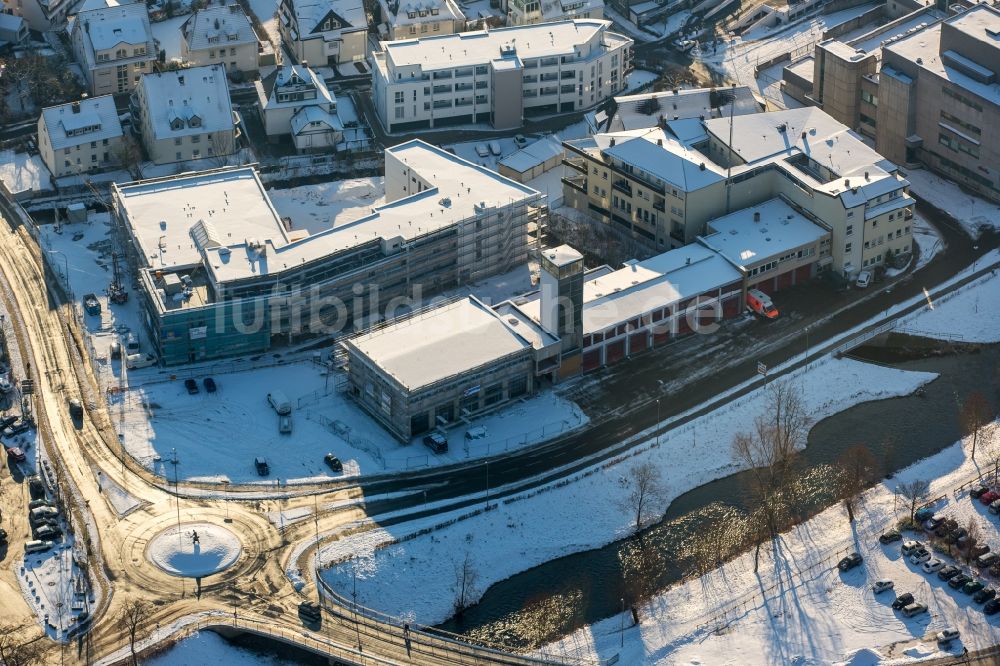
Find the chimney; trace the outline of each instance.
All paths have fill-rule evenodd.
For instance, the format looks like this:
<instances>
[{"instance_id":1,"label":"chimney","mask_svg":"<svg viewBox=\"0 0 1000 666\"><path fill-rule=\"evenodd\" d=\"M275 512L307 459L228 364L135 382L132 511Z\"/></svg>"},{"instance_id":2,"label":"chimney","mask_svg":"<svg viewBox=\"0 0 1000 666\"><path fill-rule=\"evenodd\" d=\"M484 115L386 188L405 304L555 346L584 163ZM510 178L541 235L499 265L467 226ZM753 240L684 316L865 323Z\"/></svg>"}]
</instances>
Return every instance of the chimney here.
<instances>
[{"instance_id":1,"label":"chimney","mask_svg":"<svg viewBox=\"0 0 1000 666\"><path fill-rule=\"evenodd\" d=\"M691 258L689 257L686 258L686 264L684 265L690 265L691 263Z\"/></svg>"},{"instance_id":2,"label":"chimney","mask_svg":"<svg viewBox=\"0 0 1000 666\"><path fill-rule=\"evenodd\" d=\"M614 147L615 145L615 139L613 136L610 140L609 147Z\"/></svg>"},{"instance_id":3,"label":"chimney","mask_svg":"<svg viewBox=\"0 0 1000 666\"><path fill-rule=\"evenodd\" d=\"M702 172L703 171L706 169L706 165L703 161L702 163L700 163L699 168Z\"/></svg>"},{"instance_id":4,"label":"chimney","mask_svg":"<svg viewBox=\"0 0 1000 666\"><path fill-rule=\"evenodd\" d=\"M72 113L77 114L79 114L81 109L80 106L80 102L78 101L74 101L71 106L72 112Z\"/></svg>"},{"instance_id":5,"label":"chimney","mask_svg":"<svg viewBox=\"0 0 1000 666\"><path fill-rule=\"evenodd\" d=\"M183 75L179 75L178 77L178 81L179 85L184 85L185 81L185 79Z\"/></svg>"},{"instance_id":6,"label":"chimney","mask_svg":"<svg viewBox=\"0 0 1000 666\"><path fill-rule=\"evenodd\" d=\"M845 187L851 188L849 179L845 179Z\"/></svg>"},{"instance_id":7,"label":"chimney","mask_svg":"<svg viewBox=\"0 0 1000 666\"><path fill-rule=\"evenodd\" d=\"M663 142L662 138L658 138L657 141L657 145L661 147L663 146Z\"/></svg>"},{"instance_id":8,"label":"chimney","mask_svg":"<svg viewBox=\"0 0 1000 666\"><path fill-rule=\"evenodd\" d=\"M868 181L870 180L869 172L865 170L864 174L865 180Z\"/></svg>"},{"instance_id":9,"label":"chimney","mask_svg":"<svg viewBox=\"0 0 1000 666\"><path fill-rule=\"evenodd\" d=\"M753 216L753 220L756 224L760 222L760 212L754 212Z\"/></svg>"}]
</instances>

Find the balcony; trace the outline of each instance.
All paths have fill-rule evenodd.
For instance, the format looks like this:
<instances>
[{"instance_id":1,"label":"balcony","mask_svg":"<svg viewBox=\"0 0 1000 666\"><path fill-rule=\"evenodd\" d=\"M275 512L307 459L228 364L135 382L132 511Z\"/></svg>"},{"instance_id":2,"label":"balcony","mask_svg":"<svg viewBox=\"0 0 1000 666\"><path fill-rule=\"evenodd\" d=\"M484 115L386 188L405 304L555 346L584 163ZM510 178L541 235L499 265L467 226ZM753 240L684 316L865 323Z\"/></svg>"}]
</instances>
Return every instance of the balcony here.
<instances>
[{"instance_id":1,"label":"balcony","mask_svg":"<svg viewBox=\"0 0 1000 666\"><path fill-rule=\"evenodd\" d=\"M659 202L654 202L653 207L657 211L665 213L665 202L661 201Z\"/></svg>"},{"instance_id":2,"label":"balcony","mask_svg":"<svg viewBox=\"0 0 1000 666\"><path fill-rule=\"evenodd\" d=\"M614 181L613 185L613 189L617 190L631 197L633 195L633 191L631 186L625 179L619 179Z\"/></svg>"},{"instance_id":3,"label":"balcony","mask_svg":"<svg viewBox=\"0 0 1000 666\"><path fill-rule=\"evenodd\" d=\"M562 164L567 167L571 168L585 175L587 172L587 167L583 160L575 160L563 159Z\"/></svg>"}]
</instances>

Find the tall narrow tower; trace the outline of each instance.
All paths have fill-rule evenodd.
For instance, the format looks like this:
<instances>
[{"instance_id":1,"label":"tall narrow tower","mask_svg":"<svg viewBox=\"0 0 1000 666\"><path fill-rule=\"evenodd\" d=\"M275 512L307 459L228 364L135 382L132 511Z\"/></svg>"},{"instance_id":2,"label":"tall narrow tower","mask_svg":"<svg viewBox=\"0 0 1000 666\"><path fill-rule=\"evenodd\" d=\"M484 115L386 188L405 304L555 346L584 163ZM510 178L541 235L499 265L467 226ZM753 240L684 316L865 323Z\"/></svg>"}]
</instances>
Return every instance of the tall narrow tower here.
<instances>
[{"instance_id":1,"label":"tall narrow tower","mask_svg":"<svg viewBox=\"0 0 1000 666\"><path fill-rule=\"evenodd\" d=\"M541 254L541 306L540 310L542 327L560 337L562 341L561 347L563 356L573 352L579 352L582 341L583 286L584 265L583 256L569 245L563 245L555 248L543 250Z\"/></svg>"}]
</instances>

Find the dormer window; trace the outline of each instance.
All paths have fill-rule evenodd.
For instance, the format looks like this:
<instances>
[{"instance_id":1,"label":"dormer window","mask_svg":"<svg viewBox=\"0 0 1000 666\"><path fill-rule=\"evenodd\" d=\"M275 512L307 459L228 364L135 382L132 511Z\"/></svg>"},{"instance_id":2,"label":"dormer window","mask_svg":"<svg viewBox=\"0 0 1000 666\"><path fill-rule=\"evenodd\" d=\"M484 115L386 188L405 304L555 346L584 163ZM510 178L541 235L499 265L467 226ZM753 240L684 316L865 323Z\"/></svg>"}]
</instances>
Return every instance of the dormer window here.
<instances>
[{"instance_id":1,"label":"dormer window","mask_svg":"<svg viewBox=\"0 0 1000 666\"><path fill-rule=\"evenodd\" d=\"M432 16L437 16L439 13L439 9L437 8L432 8L430 11Z\"/></svg>"},{"instance_id":2,"label":"dormer window","mask_svg":"<svg viewBox=\"0 0 1000 666\"><path fill-rule=\"evenodd\" d=\"M407 13L408 18L412 19L416 18L417 15L416 12L410 11Z\"/></svg>"},{"instance_id":3,"label":"dormer window","mask_svg":"<svg viewBox=\"0 0 1000 666\"><path fill-rule=\"evenodd\" d=\"M176 118L171 121L170 125L172 130L180 130L184 128L184 124L183 120L179 118Z\"/></svg>"},{"instance_id":4,"label":"dormer window","mask_svg":"<svg viewBox=\"0 0 1000 666\"><path fill-rule=\"evenodd\" d=\"M331 30L331 21L332 20L329 19L325 20L322 26L322 31L327 31Z\"/></svg>"},{"instance_id":5,"label":"dormer window","mask_svg":"<svg viewBox=\"0 0 1000 666\"><path fill-rule=\"evenodd\" d=\"M219 41L219 36L217 35L213 35L208 37L208 42L211 43L218 43Z\"/></svg>"},{"instance_id":6,"label":"dormer window","mask_svg":"<svg viewBox=\"0 0 1000 666\"><path fill-rule=\"evenodd\" d=\"M194 115L189 119L189 126L195 128L202 127L202 122L200 116Z\"/></svg>"},{"instance_id":7,"label":"dormer window","mask_svg":"<svg viewBox=\"0 0 1000 666\"><path fill-rule=\"evenodd\" d=\"M118 49L116 52L116 58L123 58L127 57L127 53L125 49Z\"/></svg>"}]
</instances>

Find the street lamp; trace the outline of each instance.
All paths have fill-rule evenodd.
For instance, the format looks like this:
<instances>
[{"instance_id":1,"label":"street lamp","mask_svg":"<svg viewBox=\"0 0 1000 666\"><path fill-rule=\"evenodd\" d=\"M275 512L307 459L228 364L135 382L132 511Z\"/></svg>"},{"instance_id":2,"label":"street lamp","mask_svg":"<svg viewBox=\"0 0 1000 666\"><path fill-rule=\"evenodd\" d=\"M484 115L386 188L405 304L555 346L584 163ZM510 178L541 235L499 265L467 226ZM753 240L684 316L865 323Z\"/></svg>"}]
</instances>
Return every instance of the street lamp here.
<instances>
[{"instance_id":1,"label":"street lamp","mask_svg":"<svg viewBox=\"0 0 1000 666\"><path fill-rule=\"evenodd\" d=\"M658 448L659 444L660 428L659 429L660 419L660 400L658 397L656 400L656 410L657 414L656 423L656 445Z\"/></svg>"},{"instance_id":2,"label":"street lamp","mask_svg":"<svg viewBox=\"0 0 1000 666\"><path fill-rule=\"evenodd\" d=\"M624 600L623 596L620 600L621 604L620 625L620 646L623 650L624 644L624 621L625 609Z\"/></svg>"}]
</instances>

